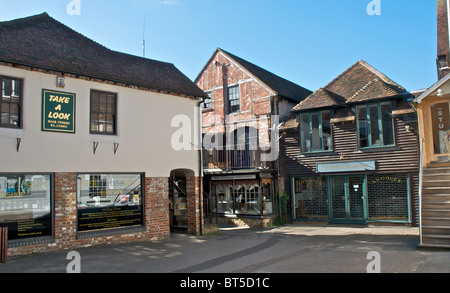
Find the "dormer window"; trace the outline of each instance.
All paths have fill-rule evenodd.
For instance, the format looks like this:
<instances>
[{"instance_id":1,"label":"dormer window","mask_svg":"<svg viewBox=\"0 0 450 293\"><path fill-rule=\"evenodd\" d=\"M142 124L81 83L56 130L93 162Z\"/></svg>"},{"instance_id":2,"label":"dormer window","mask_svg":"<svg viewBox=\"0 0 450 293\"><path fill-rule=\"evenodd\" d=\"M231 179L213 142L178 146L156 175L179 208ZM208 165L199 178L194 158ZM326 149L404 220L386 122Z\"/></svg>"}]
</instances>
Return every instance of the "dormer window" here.
<instances>
[{"instance_id":1,"label":"dormer window","mask_svg":"<svg viewBox=\"0 0 450 293\"><path fill-rule=\"evenodd\" d=\"M393 105L392 107L392 102L384 102L380 103L372 103L356 107L356 111L358 126L358 148L372 147L389 146L394 145L394 131L392 115Z\"/></svg>"},{"instance_id":2,"label":"dormer window","mask_svg":"<svg viewBox=\"0 0 450 293\"><path fill-rule=\"evenodd\" d=\"M325 111L320 111L308 113L304 113L300 114L300 127L301 147L301 151L304 153L322 151L331 151L332 149L331 117L331 113L330 109Z\"/></svg>"}]
</instances>

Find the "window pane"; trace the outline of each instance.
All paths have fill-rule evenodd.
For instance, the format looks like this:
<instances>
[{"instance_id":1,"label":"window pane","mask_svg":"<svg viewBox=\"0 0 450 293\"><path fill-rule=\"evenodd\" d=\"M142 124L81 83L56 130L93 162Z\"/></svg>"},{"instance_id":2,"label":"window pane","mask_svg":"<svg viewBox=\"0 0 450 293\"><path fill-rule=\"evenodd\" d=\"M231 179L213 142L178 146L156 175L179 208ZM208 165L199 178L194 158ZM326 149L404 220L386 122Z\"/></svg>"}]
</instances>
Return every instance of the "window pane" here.
<instances>
[{"instance_id":1,"label":"window pane","mask_svg":"<svg viewBox=\"0 0 450 293\"><path fill-rule=\"evenodd\" d=\"M50 175L43 174L39 175L7 174L9 175L0 175L0 225L5 225L8 229L8 238L12 240L35 237L52 236L52 219L51 188L52 184Z\"/></svg>"},{"instance_id":2,"label":"window pane","mask_svg":"<svg viewBox=\"0 0 450 293\"><path fill-rule=\"evenodd\" d=\"M310 127L309 114L301 114L300 117L301 145L301 151L304 152L310 152L311 150L310 130Z\"/></svg>"},{"instance_id":3,"label":"window pane","mask_svg":"<svg viewBox=\"0 0 450 293\"><path fill-rule=\"evenodd\" d=\"M113 114L115 113L115 96L113 95L109 95L108 97L107 112Z\"/></svg>"},{"instance_id":4,"label":"window pane","mask_svg":"<svg viewBox=\"0 0 450 293\"><path fill-rule=\"evenodd\" d=\"M382 121L383 141L384 145L393 145L394 143L394 137L393 122L391 114L392 114L392 104L390 103L384 103L386 104L381 104L381 109Z\"/></svg>"},{"instance_id":5,"label":"window pane","mask_svg":"<svg viewBox=\"0 0 450 293\"><path fill-rule=\"evenodd\" d=\"M9 113L1 113L1 124L8 125L9 123Z\"/></svg>"},{"instance_id":6,"label":"window pane","mask_svg":"<svg viewBox=\"0 0 450 293\"><path fill-rule=\"evenodd\" d=\"M371 139L371 145L381 145L380 136L380 131L378 122L379 120L378 105L372 105L370 106L369 107L369 115Z\"/></svg>"},{"instance_id":7,"label":"window pane","mask_svg":"<svg viewBox=\"0 0 450 293\"><path fill-rule=\"evenodd\" d=\"M319 115L318 113L314 113L311 115L312 131L312 149L315 150L321 150L320 136L319 125Z\"/></svg>"},{"instance_id":8,"label":"window pane","mask_svg":"<svg viewBox=\"0 0 450 293\"><path fill-rule=\"evenodd\" d=\"M95 112L99 112L99 94L94 92L93 91L91 98L91 111Z\"/></svg>"},{"instance_id":9,"label":"window pane","mask_svg":"<svg viewBox=\"0 0 450 293\"><path fill-rule=\"evenodd\" d=\"M114 123L114 116L111 114L107 114L106 117L106 121L109 123Z\"/></svg>"},{"instance_id":10,"label":"window pane","mask_svg":"<svg viewBox=\"0 0 450 293\"><path fill-rule=\"evenodd\" d=\"M101 94L100 97L100 112L102 113L106 113L107 111L107 104L108 98L107 100L107 95L103 94Z\"/></svg>"},{"instance_id":11,"label":"window pane","mask_svg":"<svg viewBox=\"0 0 450 293\"><path fill-rule=\"evenodd\" d=\"M16 98L20 97L21 93L21 81L19 80L13 80L12 92L12 96Z\"/></svg>"},{"instance_id":12,"label":"window pane","mask_svg":"<svg viewBox=\"0 0 450 293\"><path fill-rule=\"evenodd\" d=\"M229 109L229 113L238 112L240 111L240 95L239 86L228 87L228 95Z\"/></svg>"},{"instance_id":13,"label":"window pane","mask_svg":"<svg viewBox=\"0 0 450 293\"><path fill-rule=\"evenodd\" d=\"M100 131L98 129L98 123L93 121L91 123L91 132L96 132Z\"/></svg>"},{"instance_id":14,"label":"window pane","mask_svg":"<svg viewBox=\"0 0 450 293\"><path fill-rule=\"evenodd\" d=\"M9 115L10 109L10 104L8 102L4 102L3 104L2 102L1 109L2 114L4 113L8 113Z\"/></svg>"},{"instance_id":15,"label":"window pane","mask_svg":"<svg viewBox=\"0 0 450 293\"><path fill-rule=\"evenodd\" d=\"M109 133L114 133L114 125L111 123L107 123L106 126L106 132Z\"/></svg>"},{"instance_id":16,"label":"window pane","mask_svg":"<svg viewBox=\"0 0 450 293\"><path fill-rule=\"evenodd\" d=\"M12 90L12 81L9 79L4 78L2 84L3 84L2 89L2 97L7 98L9 98L11 96Z\"/></svg>"},{"instance_id":17,"label":"window pane","mask_svg":"<svg viewBox=\"0 0 450 293\"><path fill-rule=\"evenodd\" d=\"M363 107L357 107L358 130L359 140L359 147L367 147L368 145L367 121L367 115L366 106L361 106Z\"/></svg>"},{"instance_id":18,"label":"window pane","mask_svg":"<svg viewBox=\"0 0 450 293\"><path fill-rule=\"evenodd\" d=\"M77 213L78 219L77 223L78 231L82 232L84 231L108 229L120 227L127 227L143 225L143 194L141 174L103 174L99 175L83 174L77 175Z\"/></svg>"},{"instance_id":19,"label":"window pane","mask_svg":"<svg viewBox=\"0 0 450 293\"><path fill-rule=\"evenodd\" d=\"M19 126L19 105L14 103L15 104L11 103L13 104L10 104L10 124L15 126Z\"/></svg>"},{"instance_id":20,"label":"window pane","mask_svg":"<svg viewBox=\"0 0 450 293\"><path fill-rule=\"evenodd\" d=\"M332 144L331 125L331 112L329 111L325 111L323 112L322 113L322 149L325 150L332 150Z\"/></svg>"}]
</instances>

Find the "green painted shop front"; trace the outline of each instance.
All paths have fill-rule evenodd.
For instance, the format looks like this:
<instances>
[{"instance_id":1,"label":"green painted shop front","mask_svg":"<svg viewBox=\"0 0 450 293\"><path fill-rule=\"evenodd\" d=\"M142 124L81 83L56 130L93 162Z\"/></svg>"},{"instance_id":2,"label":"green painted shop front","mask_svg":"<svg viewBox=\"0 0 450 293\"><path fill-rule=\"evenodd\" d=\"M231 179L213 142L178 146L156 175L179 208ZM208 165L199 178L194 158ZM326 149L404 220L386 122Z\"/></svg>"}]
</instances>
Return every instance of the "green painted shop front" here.
<instances>
[{"instance_id":1,"label":"green painted shop front","mask_svg":"<svg viewBox=\"0 0 450 293\"><path fill-rule=\"evenodd\" d=\"M406 173L374 173L370 174L330 175L323 175L304 177L292 177L292 216L295 221L321 221L336 224L365 224L378 222L405 223L411 223L410 174Z\"/></svg>"}]
</instances>

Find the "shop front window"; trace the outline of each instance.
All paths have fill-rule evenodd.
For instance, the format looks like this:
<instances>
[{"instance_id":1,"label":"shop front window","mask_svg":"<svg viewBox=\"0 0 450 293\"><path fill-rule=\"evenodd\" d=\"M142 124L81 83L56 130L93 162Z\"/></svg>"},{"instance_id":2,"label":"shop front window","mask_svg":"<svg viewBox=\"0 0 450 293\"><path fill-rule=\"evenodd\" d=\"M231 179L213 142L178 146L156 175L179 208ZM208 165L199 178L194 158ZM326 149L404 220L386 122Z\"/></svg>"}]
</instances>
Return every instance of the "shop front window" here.
<instances>
[{"instance_id":1,"label":"shop front window","mask_svg":"<svg viewBox=\"0 0 450 293\"><path fill-rule=\"evenodd\" d=\"M234 185L231 183L220 183L212 186L212 194L217 200L217 204L213 211L214 213L217 209L217 213L230 214L255 215L268 214L272 213L272 198L270 190L270 183L261 189L259 183L235 183ZM265 196L261 197L260 192L266 192Z\"/></svg>"},{"instance_id":2,"label":"shop front window","mask_svg":"<svg viewBox=\"0 0 450 293\"><path fill-rule=\"evenodd\" d=\"M142 174L79 174L77 177L77 198L78 232L143 225L143 205L142 178Z\"/></svg>"},{"instance_id":3,"label":"shop front window","mask_svg":"<svg viewBox=\"0 0 450 293\"><path fill-rule=\"evenodd\" d=\"M293 184L294 190L294 218L300 220L324 220L328 219L328 199L326 177L307 177L303 178L294 178Z\"/></svg>"},{"instance_id":4,"label":"shop front window","mask_svg":"<svg viewBox=\"0 0 450 293\"><path fill-rule=\"evenodd\" d=\"M409 210L408 205L409 198L408 189L408 175L403 173L404 174L375 174L367 176L368 188L368 203L369 221L409 221Z\"/></svg>"},{"instance_id":5,"label":"shop front window","mask_svg":"<svg viewBox=\"0 0 450 293\"><path fill-rule=\"evenodd\" d=\"M32 175L12 174L4 175L0 174L0 225L8 226L8 238L11 240L48 236L52 236L52 230L51 185L51 176L47 174L39 175Z\"/></svg>"}]
</instances>

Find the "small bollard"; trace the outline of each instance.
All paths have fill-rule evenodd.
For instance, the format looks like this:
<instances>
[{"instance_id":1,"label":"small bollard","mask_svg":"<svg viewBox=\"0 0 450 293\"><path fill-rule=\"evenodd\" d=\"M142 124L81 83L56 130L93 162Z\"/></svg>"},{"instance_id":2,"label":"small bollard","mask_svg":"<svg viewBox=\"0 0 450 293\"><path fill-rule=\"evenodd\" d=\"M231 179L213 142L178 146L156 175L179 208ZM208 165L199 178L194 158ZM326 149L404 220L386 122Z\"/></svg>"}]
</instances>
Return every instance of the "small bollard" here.
<instances>
[{"instance_id":1,"label":"small bollard","mask_svg":"<svg viewBox=\"0 0 450 293\"><path fill-rule=\"evenodd\" d=\"M8 241L8 228L4 226L0 226L0 263L6 263L7 261L8 253L7 255Z\"/></svg>"}]
</instances>

